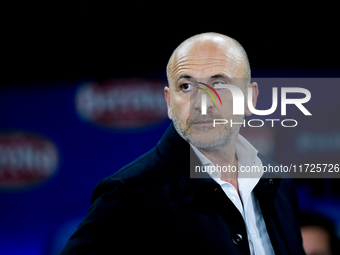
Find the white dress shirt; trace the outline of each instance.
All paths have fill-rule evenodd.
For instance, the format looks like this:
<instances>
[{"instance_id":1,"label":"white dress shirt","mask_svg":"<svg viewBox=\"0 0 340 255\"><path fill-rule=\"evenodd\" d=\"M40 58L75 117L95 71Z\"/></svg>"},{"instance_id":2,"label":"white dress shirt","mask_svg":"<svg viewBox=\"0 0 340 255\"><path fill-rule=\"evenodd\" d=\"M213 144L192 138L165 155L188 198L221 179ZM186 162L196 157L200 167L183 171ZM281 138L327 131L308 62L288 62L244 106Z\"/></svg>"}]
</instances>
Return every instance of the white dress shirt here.
<instances>
[{"instance_id":1,"label":"white dress shirt","mask_svg":"<svg viewBox=\"0 0 340 255\"><path fill-rule=\"evenodd\" d=\"M251 255L268 255L275 254L270 240L258 201L252 191L262 176L263 172L253 174L242 172L238 172L238 185L240 196L239 196L237 191L233 185L220 179L220 173L214 173L209 173L212 178L219 184L225 193L239 211L243 218L246 226L250 251ZM236 148L236 155L238 159L238 169L240 170L242 166L257 166L261 169L262 163L257 155L258 151L242 136L239 133ZM203 166L214 166L214 164L201 152L194 146L190 144Z\"/></svg>"}]
</instances>

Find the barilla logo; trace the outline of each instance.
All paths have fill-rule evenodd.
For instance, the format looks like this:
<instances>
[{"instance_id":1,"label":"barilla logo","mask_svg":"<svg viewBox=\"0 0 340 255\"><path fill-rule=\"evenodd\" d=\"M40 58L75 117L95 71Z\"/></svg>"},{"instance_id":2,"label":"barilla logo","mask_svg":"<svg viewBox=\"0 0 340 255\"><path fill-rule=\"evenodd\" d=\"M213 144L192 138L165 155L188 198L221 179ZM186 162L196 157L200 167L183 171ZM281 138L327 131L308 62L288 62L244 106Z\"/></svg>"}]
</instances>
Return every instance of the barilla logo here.
<instances>
[{"instance_id":1,"label":"barilla logo","mask_svg":"<svg viewBox=\"0 0 340 255\"><path fill-rule=\"evenodd\" d=\"M292 104L296 106L304 115L309 116L313 115L302 105L308 102L311 98L311 94L309 90L303 88L295 87L281 87L281 115L284 116L286 115L286 108L288 104ZM244 95L241 89L235 85L225 84L215 84L215 88L220 89L227 89L231 92L233 100L233 115L244 115ZM259 110L254 108L252 101L252 88L248 86L248 99L247 101L249 110L254 114L263 116L273 114L277 108L278 102L278 88L273 86L272 91L272 105L270 109L264 110ZM299 123L293 119L279 120L281 119L265 119L265 121L270 121L274 127L274 121L281 121L281 125L284 127L294 127ZM206 116L207 112L207 95L202 93L201 98L201 114ZM250 127L261 127L264 125L264 121L260 119L255 119L247 121ZM302 93L306 97L302 98L293 99L287 98L287 93ZM220 97L216 90L212 86L199 82L198 83L205 86L214 92L217 96L222 107L222 102ZM216 124L227 124L229 121L224 119L214 119L213 126L215 127ZM197 88L202 90L206 92L212 99L216 107L216 101L212 94L208 90L198 87ZM238 123L234 122L234 123L230 120L230 125L236 124L240 124L245 126L245 121ZM294 122L294 125L287 125L286 122ZM253 122L259 122L260 125L249 124Z\"/></svg>"},{"instance_id":2,"label":"barilla logo","mask_svg":"<svg viewBox=\"0 0 340 255\"><path fill-rule=\"evenodd\" d=\"M90 82L81 85L76 93L75 104L75 108L80 118L88 122L101 126L112 128L138 128L148 126L159 123L167 119L166 108L166 104L164 100L164 86L166 85L163 81L154 79L134 78L128 79L114 79L105 81L100 83L96 82Z\"/></svg>"},{"instance_id":3,"label":"barilla logo","mask_svg":"<svg viewBox=\"0 0 340 255\"><path fill-rule=\"evenodd\" d=\"M0 134L0 189L11 189L24 188L44 182L56 173L57 168L59 161L59 156L57 148L54 143L47 138L38 134L25 132L4 132Z\"/></svg>"}]
</instances>

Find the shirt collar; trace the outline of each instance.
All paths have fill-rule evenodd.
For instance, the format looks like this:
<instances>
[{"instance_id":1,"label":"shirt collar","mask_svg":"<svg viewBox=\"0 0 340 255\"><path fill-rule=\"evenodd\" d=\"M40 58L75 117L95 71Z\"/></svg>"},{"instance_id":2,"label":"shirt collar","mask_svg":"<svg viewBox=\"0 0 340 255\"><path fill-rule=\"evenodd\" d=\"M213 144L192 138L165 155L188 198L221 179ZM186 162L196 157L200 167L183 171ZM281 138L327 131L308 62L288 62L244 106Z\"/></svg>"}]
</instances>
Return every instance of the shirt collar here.
<instances>
[{"instance_id":1,"label":"shirt collar","mask_svg":"<svg viewBox=\"0 0 340 255\"><path fill-rule=\"evenodd\" d=\"M256 148L252 146L250 142L245 139L242 135L238 134L236 149L236 155L238 159L238 167L240 171L242 165L244 167L249 166L250 169L253 166L257 166L260 172L250 173L252 172L240 172L239 170L238 177L241 178L254 178L258 181L263 174L262 167L262 162L258 156L257 157L258 151ZM214 165L198 148L191 144L190 145L200 161L203 166L212 166ZM221 178L216 178L209 173L214 180L220 184L225 183L219 179Z\"/></svg>"}]
</instances>

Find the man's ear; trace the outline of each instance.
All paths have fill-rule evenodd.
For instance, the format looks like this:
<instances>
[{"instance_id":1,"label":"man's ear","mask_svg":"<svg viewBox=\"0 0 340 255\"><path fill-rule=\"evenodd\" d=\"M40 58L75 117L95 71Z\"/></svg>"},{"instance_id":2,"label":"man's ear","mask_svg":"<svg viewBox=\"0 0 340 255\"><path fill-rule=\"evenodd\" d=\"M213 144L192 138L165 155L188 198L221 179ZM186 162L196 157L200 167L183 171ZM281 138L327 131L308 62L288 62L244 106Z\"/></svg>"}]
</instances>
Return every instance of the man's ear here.
<instances>
[{"instance_id":1,"label":"man's ear","mask_svg":"<svg viewBox=\"0 0 340 255\"><path fill-rule=\"evenodd\" d=\"M252 82L254 83L249 84L247 88L247 91L250 86L252 89L252 93L251 97L252 99L252 103L255 109L257 101L257 98L259 94L258 84L256 82ZM247 101L246 106L245 115L248 116L252 115L252 113L249 109L248 104L248 98L245 100ZM250 96L249 94L248 97Z\"/></svg>"},{"instance_id":2,"label":"man's ear","mask_svg":"<svg viewBox=\"0 0 340 255\"><path fill-rule=\"evenodd\" d=\"M166 86L164 89L166 104L167 102L167 107L168 115L169 119L173 119L172 118L170 110L170 88Z\"/></svg>"}]
</instances>

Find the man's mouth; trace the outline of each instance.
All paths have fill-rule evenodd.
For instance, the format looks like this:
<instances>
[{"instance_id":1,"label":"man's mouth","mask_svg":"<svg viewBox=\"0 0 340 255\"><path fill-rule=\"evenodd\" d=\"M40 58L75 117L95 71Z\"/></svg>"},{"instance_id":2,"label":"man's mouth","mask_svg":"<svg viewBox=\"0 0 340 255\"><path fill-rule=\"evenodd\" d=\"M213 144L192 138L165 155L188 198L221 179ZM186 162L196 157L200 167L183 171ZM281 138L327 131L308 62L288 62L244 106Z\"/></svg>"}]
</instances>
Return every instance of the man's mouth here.
<instances>
[{"instance_id":1,"label":"man's mouth","mask_svg":"<svg viewBox=\"0 0 340 255\"><path fill-rule=\"evenodd\" d=\"M193 124L200 125L212 125L213 124L213 120L211 119L207 120L201 120L193 122Z\"/></svg>"}]
</instances>

